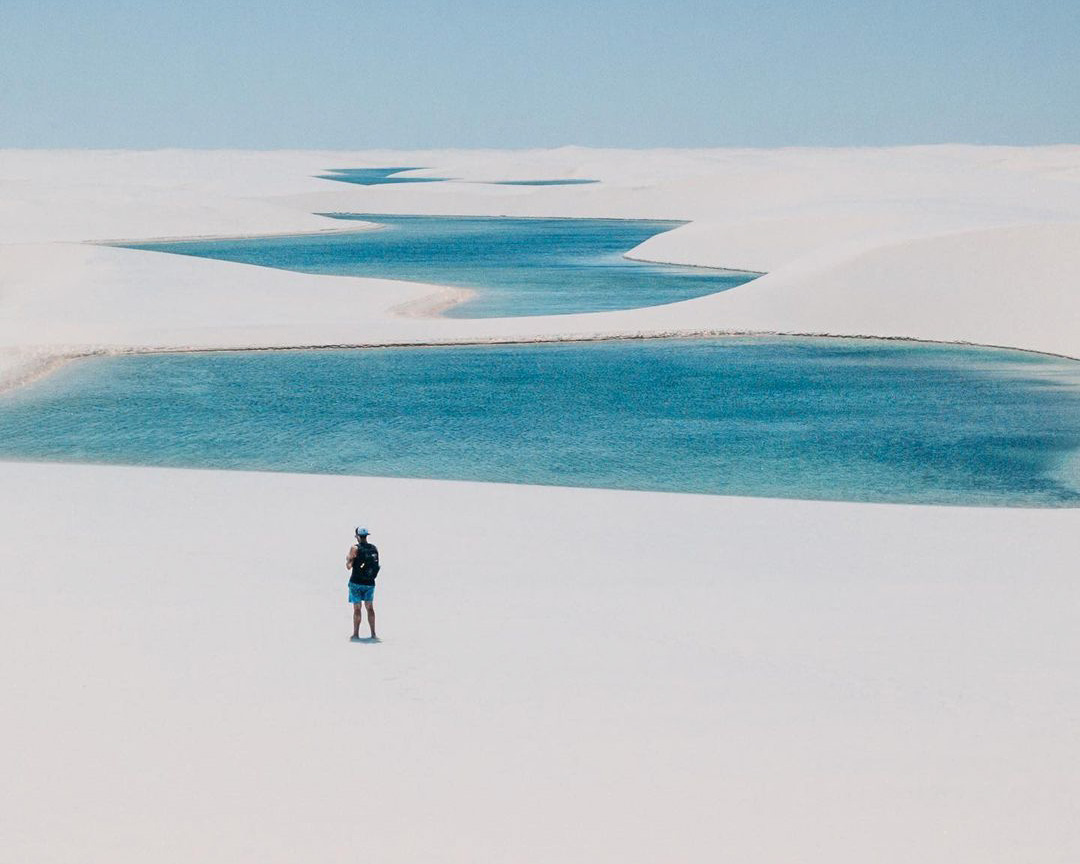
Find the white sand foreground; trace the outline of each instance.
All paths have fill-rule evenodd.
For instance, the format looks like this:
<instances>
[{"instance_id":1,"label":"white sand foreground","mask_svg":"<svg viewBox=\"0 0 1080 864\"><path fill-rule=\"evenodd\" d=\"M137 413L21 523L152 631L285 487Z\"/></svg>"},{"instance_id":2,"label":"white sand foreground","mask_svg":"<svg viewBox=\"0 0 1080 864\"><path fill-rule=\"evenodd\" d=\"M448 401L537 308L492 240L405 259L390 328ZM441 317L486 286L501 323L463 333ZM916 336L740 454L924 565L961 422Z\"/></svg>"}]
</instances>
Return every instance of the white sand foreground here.
<instances>
[{"instance_id":1,"label":"white sand foreground","mask_svg":"<svg viewBox=\"0 0 1080 864\"><path fill-rule=\"evenodd\" d=\"M4 860L44 862L479 862L857 862L951 864L960 861L1070 863L1080 854L1076 737L1079 513L839 504L478 484L242 473L0 464L0 576L5 606L2 728L8 751L2 792ZM370 519L384 562L377 595L382 644L350 644L343 561L352 520Z\"/></svg>"},{"instance_id":2,"label":"white sand foreground","mask_svg":"<svg viewBox=\"0 0 1080 864\"><path fill-rule=\"evenodd\" d=\"M9 747L0 789L0 860L24 862L508 862L738 862L742 864L1071 864L1080 859L1080 691L1076 683L1080 511L903 507L374 479L0 463L0 589L4 611L0 734ZM0 151L0 389L32 379L67 356L90 352L514 340L710 331L804 332L972 341L1080 356L1080 147L953 147L845 150L318 153ZM417 316L417 304L446 302L446 288L315 275L91 245L87 241L362 229L313 214L337 212L634 217L691 220L632 251L638 258L769 271L765 277L717 296L626 312L474 321ZM349 644L342 557L355 523L369 522L386 560L378 595L383 644ZM361 188L314 178L329 167L416 165L456 182ZM506 188L478 180L598 177L600 185Z\"/></svg>"}]
</instances>

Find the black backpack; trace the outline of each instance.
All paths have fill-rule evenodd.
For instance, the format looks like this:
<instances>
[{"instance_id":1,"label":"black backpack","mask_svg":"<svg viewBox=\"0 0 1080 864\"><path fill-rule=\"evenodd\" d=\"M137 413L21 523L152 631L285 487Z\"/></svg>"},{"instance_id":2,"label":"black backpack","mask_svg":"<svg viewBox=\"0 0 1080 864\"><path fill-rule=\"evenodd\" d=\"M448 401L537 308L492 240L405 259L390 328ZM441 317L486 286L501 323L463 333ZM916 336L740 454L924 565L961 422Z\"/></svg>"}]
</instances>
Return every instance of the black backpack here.
<instances>
[{"instance_id":1,"label":"black backpack","mask_svg":"<svg viewBox=\"0 0 1080 864\"><path fill-rule=\"evenodd\" d=\"M357 555L354 561L354 572L358 564L362 564L362 569L359 571L366 576L370 576L373 580L378 575L380 568L377 549L371 544L365 546L358 543L357 550Z\"/></svg>"}]
</instances>

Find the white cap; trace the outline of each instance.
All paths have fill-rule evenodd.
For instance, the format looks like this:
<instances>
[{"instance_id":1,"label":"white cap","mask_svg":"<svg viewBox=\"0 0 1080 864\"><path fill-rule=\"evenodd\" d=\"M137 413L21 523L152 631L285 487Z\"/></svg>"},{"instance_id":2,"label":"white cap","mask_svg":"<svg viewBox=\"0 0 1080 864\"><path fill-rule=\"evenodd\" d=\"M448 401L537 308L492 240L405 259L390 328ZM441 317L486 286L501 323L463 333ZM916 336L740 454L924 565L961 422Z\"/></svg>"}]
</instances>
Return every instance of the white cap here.
<instances>
[{"instance_id":1,"label":"white cap","mask_svg":"<svg viewBox=\"0 0 1080 864\"><path fill-rule=\"evenodd\" d=\"M366 536L371 533L364 527L356 527L355 532L356 536Z\"/></svg>"}]
</instances>

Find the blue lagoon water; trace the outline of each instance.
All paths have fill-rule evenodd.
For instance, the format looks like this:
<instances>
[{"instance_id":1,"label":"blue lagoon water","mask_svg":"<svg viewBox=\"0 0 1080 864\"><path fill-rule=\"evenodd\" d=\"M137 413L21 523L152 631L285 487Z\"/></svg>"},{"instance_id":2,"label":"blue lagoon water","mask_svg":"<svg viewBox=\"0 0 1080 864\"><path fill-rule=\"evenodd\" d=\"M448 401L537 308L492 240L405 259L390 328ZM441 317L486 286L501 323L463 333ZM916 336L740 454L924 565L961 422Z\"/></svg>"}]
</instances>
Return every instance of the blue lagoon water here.
<instances>
[{"instance_id":1,"label":"blue lagoon water","mask_svg":"<svg viewBox=\"0 0 1080 864\"><path fill-rule=\"evenodd\" d=\"M360 185L382 185L410 183L442 182L450 178L434 177L405 177L399 176L402 172L420 170L415 166L403 167L357 168L328 169L327 174L317 175L319 179L335 180Z\"/></svg>"},{"instance_id":2,"label":"blue lagoon water","mask_svg":"<svg viewBox=\"0 0 1080 864\"><path fill-rule=\"evenodd\" d=\"M406 177L400 176L403 172L420 170L420 166L403 166L397 167L328 169L326 174L316 175L320 179L334 180L360 185L383 185L409 183L444 182L453 178L439 177ZM526 186L566 186L596 184L599 180L580 178L570 179L536 179L493 181L468 181L495 185Z\"/></svg>"},{"instance_id":3,"label":"blue lagoon water","mask_svg":"<svg viewBox=\"0 0 1080 864\"><path fill-rule=\"evenodd\" d=\"M458 479L762 496L977 505L1080 506L1080 363L1018 352L864 341L793 339L713 339L487 347L156 355L79 361L37 384L0 398L0 459L77 461Z\"/></svg>"},{"instance_id":4,"label":"blue lagoon water","mask_svg":"<svg viewBox=\"0 0 1080 864\"><path fill-rule=\"evenodd\" d=\"M451 317L470 318L553 314L634 308L673 302L726 290L749 281L757 274L637 262L624 258L622 254L650 237L684 223L670 221L411 216L368 214L335 214L339 219L373 221L386 227L353 233L158 243L124 244L136 248L226 260L312 273L377 277L477 289L476 297L443 313Z\"/></svg>"}]
</instances>

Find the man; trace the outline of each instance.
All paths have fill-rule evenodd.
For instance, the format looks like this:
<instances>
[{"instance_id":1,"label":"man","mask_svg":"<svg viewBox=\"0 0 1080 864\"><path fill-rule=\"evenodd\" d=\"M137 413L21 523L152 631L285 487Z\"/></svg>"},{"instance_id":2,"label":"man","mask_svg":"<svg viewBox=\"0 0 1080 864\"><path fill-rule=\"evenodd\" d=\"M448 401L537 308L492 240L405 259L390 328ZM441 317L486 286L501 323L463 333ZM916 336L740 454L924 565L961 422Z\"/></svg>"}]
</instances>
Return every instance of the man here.
<instances>
[{"instance_id":1,"label":"man","mask_svg":"<svg viewBox=\"0 0 1080 864\"><path fill-rule=\"evenodd\" d=\"M363 607L366 606L371 637L371 641L378 641L375 625L375 615L373 603L376 577L380 568L378 551L374 544L368 542L369 531L361 526L355 529L356 544L351 547L346 557L346 568L352 572L349 582L349 600L353 605L353 633L350 641L359 641L359 629L362 623Z\"/></svg>"}]
</instances>

